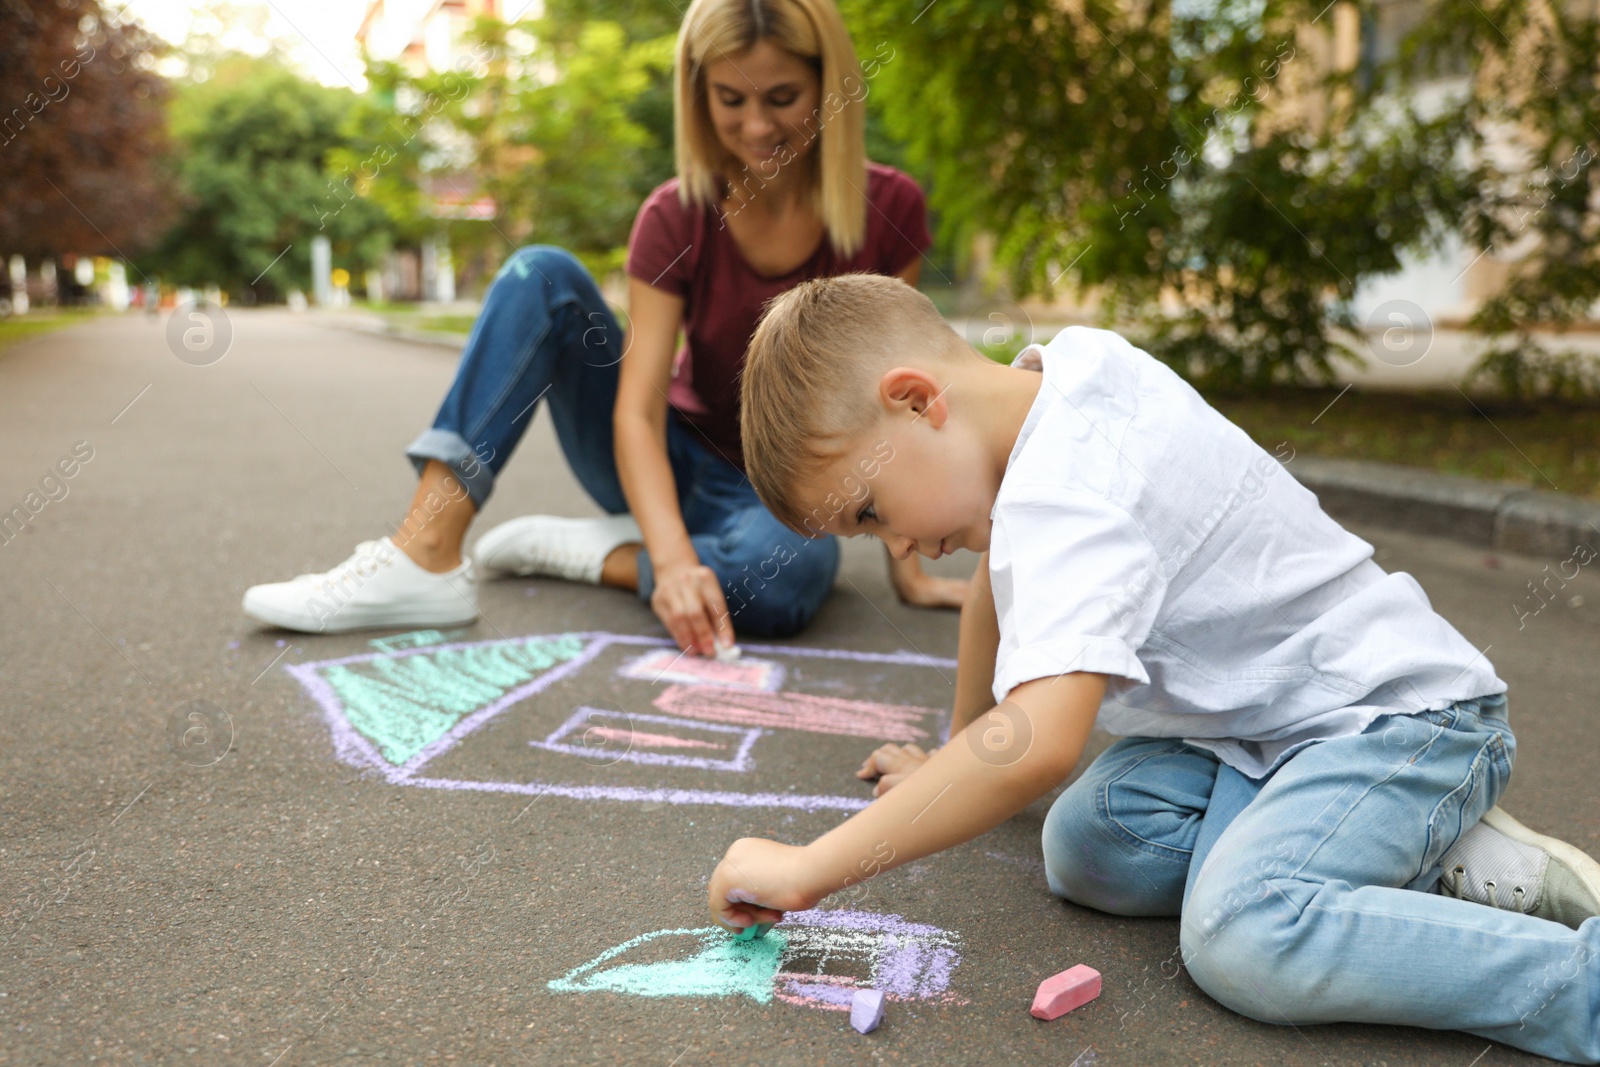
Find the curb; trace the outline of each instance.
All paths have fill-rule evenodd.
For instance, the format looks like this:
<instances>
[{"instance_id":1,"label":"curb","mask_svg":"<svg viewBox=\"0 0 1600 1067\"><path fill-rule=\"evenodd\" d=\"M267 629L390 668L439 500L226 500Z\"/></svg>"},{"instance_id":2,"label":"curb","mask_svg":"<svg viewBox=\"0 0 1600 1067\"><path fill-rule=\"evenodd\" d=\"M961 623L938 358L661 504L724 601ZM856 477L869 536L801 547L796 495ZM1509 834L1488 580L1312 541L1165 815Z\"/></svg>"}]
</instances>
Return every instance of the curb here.
<instances>
[{"instance_id":1,"label":"curb","mask_svg":"<svg viewBox=\"0 0 1600 1067\"><path fill-rule=\"evenodd\" d=\"M1292 475L1316 495L1324 508L1332 517L1406 532L1447 539L1491 550L1541 557L1570 555L1577 545L1600 546L1600 504L1565 494L1535 490L1519 485L1437 473L1395 464L1301 456L1287 465ZM395 339L460 349L466 335L419 331L347 319L327 324Z\"/></svg>"},{"instance_id":2,"label":"curb","mask_svg":"<svg viewBox=\"0 0 1600 1067\"><path fill-rule=\"evenodd\" d=\"M1387 463L1307 457L1298 457L1287 467L1299 482L1315 493L1326 512L1335 517L1428 536L1440 537L1492 550L1535 556L1568 556L1577 545L1600 546L1600 504L1568 495L1529 489L1518 485L1435 473Z\"/></svg>"},{"instance_id":3,"label":"curb","mask_svg":"<svg viewBox=\"0 0 1600 1067\"><path fill-rule=\"evenodd\" d=\"M459 353L469 334L418 330L393 324L377 316L339 315L324 314L314 321L329 328L353 331L390 339L449 348Z\"/></svg>"}]
</instances>

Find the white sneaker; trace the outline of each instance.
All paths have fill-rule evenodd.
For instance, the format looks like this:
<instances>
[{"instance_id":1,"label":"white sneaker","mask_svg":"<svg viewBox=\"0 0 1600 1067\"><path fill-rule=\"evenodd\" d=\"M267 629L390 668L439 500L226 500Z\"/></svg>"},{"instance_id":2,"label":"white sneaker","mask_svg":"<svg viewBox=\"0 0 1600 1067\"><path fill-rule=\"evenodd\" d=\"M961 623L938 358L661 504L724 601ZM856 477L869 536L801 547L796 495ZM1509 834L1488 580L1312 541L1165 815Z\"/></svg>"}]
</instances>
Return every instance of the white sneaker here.
<instances>
[{"instance_id":1,"label":"white sneaker","mask_svg":"<svg viewBox=\"0 0 1600 1067\"><path fill-rule=\"evenodd\" d=\"M1499 807L1494 807L1447 851L1441 861L1443 872L1437 891L1442 894L1548 919L1576 929L1585 919L1600 913L1600 864L1574 845L1529 830Z\"/></svg>"},{"instance_id":2,"label":"white sneaker","mask_svg":"<svg viewBox=\"0 0 1600 1067\"><path fill-rule=\"evenodd\" d=\"M327 573L301 575L288 582L251 586L243 597L243 611L255 619L287 629L317 633L331 633L377 627L462 625L477 618L476 582L470 560L450 572L435 575L415 563L387 538L360 543L351 557Z\"/></svg>"},{"instance_id":3,"label":"white sneaker","mask_svg":"<svg viewBox=\"0 0 1600 1067\"><path fill-rule=\"evenodd\" d=\"M623 514L600 518L567 518L551 516L527 516L502 523L481 536L474 546L474 558L485 574L540 575L599 585L604 561L612 551L623 544L643 542L642 532L631 514Z\"/></svg>"}]
</instances>

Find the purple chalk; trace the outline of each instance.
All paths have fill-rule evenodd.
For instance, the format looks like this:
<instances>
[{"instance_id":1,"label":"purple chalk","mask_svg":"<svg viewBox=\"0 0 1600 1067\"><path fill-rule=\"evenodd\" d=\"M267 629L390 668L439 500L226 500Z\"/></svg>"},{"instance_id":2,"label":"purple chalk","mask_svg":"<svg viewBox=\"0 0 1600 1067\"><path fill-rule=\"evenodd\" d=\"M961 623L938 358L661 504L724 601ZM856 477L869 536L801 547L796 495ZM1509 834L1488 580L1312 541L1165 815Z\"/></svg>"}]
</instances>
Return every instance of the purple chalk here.
<instances>
[{"instance_id":1,"label":"purple chalk","mask_svg":"<svg viewBox=\"0 0 1600 1067\"><path fill-rule=\"evenodd\" d=\"M874 989L857 989L854 994L851 1009L851 1026L863 1035L872 1032L881 1024L884 1014L884 993Z\"/></svg>"}]
</instances>

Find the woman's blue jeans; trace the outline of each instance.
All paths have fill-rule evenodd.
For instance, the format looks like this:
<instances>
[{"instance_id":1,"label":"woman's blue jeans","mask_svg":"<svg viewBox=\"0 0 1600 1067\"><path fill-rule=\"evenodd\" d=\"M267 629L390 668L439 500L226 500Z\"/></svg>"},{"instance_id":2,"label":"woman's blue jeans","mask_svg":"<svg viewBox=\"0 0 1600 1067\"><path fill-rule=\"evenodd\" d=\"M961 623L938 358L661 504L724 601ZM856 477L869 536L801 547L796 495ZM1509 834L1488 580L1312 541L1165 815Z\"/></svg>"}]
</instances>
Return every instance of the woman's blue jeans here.
<instances>
[{"instance_id":1,"label":"woman's blue jeans","mask_svg":"<svg viewBox=\"0 0 1600 1067\"><path fill-rule=\"evenodd\" d=\"M1050 887L1059 896L1112 914L1180 916L1180 948L1162 973L1175 978L1180 960L1199 987L1224 1005L1253 1019L1282 1025L1333 1022L1389 1023L1465 1031L1570 1063L1600 1063L1600 917L1578 928L1433 893L1441 855L1496 802L1509 778L1515 747L1502 695L1459 702L1441 711L1380 717L1362 733L1304 747L1264 780L1250 780L1206 752L1173 739L1127 738L1114 743L1057 799L1044 824L1043 847Z\"/></svg>"},{"instance_id":2,"label":"woman's blue jeans","mask_svg":"<svg viewBox=\"0 0 1600 1067\"><path fill-rule=\"evenodd\" d=\"M406 451L419 472L430 458L450 466L480 510L542 401L547 401L568 466L591 498L609 515L629 511L615 463L612 419L623 353L623 334L590 275L570 253L547 245L517 250L497 275L466 343L455 379L432 425ZM699 560L715 572L724 591L735 630L759 637L787 637L799 631L815 616L831 589L840 561L836 539L809 540L787 529L764 507L742 472L676 417L668 417L667 449L683 517ZM648 553L639 556L639 597L648 603L656 584Z\"/></svg>"}]
</instances>

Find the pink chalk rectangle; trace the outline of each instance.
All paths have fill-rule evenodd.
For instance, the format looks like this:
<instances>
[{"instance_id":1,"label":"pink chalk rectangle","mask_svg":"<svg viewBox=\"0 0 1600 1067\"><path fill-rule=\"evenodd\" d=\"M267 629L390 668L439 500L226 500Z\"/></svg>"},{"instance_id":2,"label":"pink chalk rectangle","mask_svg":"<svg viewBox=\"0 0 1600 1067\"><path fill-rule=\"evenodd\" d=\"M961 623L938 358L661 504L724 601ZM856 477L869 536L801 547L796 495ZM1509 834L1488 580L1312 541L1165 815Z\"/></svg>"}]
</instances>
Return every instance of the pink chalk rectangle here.
<instances>
[{"instance_id":1,"label":"pink chalk rectangle","mask_svg":"<svg viewBox=\"0 0 1600 1067\"><path fill-rule=\"evenodd\" d=\"M530 742L532 747L582 758L593 766L602 767L619 762L737 772L748 772L754 765L750 750L762 733L762 729L709 724L687 719L621 712L582 706L547 738ZM684 750L725 752L723 757L684 754Z\"/></svg>"},{"instance_id":2,"label":"pink chalk rectangle","mask_svg":"<svg viewBox=\"0 0 1600 1067\"><path fill-rule=\"evenodd\" d=\"M795 693L752 692L702 686L670 686L653 703L665 713L703 721L907 742L925 740L930 734L917 723L940 714L934 709L917 706L879 703Z\"/></svg>"},{"instance_id":3,"label":"pink chalk rectangle","mask_svg":"<svg viewBox=\"0 0 1600 1067\"><path fill-rule=\"evenodd\" d=\"M1102 987L1102 976L1095 969L1080 964L1044 980L1039 986L1031 1008L1031 1014L1040 1019L1053 1020L1098 997Z\"/></svg>"},{"instance_id":4,"label":"pink chalk rectangle","mask_svg":"<svg viewBox=\"0 0 1600 1067\"><path fill-rule=\"evenodd\" d=\"M785 671L778 663L746 657L736 661L720 661L670 649L660 649L635 658L623 666L619 672L619 676L655 683L699 685L763 691L776 690L782 683Z\"/></svg>"}]
</instances>

